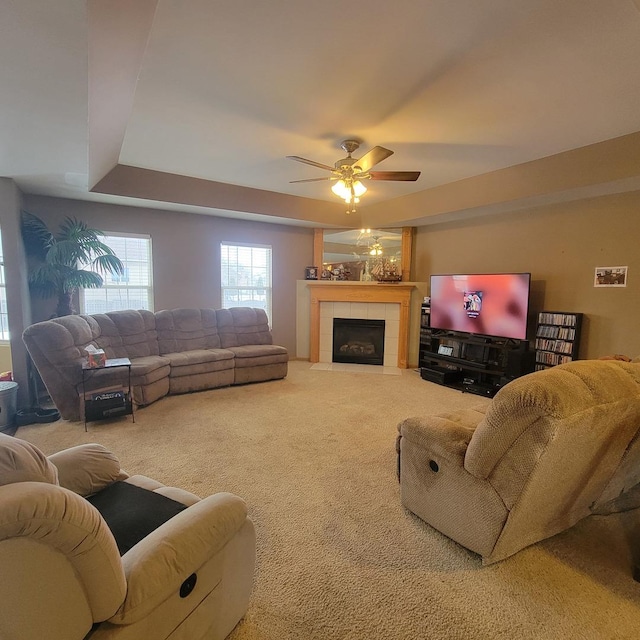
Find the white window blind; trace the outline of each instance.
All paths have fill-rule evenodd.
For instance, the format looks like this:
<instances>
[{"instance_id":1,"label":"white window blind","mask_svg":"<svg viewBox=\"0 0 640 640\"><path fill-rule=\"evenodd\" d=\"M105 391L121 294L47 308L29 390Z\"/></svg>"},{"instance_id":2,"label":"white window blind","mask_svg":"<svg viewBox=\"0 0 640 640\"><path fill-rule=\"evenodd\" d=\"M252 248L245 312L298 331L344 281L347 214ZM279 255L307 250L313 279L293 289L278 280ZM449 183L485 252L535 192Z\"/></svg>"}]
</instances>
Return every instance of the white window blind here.
<instances>
[{"instance_id":1,"label":"white window blind","mask_svg":"<svg viewBox=\"0 0 640 640\"><path fill-rule=\"evenodd\" d=\"M104 274L104 287L97 289L85 289L81 291L81 304L82 312L87 314L102 313L109 311L128 309L144 309L153 310L152 258L151 253L151 239L147 236L106 235L101 240L111 248L124 265L124 271L122 275Z\"/></svg>"},{"instance_id":2,"label":"white window blind","mask_svg":"<svg viewBox=\"0 0 640 640\"><path fill-rule=\"evenodd\" d=\"M242 307L264 308L271 326L272 263L272 250L270 246L260 245L221 243L221 281L222 303L223 308Z\"/></svg>"}]
</instances>

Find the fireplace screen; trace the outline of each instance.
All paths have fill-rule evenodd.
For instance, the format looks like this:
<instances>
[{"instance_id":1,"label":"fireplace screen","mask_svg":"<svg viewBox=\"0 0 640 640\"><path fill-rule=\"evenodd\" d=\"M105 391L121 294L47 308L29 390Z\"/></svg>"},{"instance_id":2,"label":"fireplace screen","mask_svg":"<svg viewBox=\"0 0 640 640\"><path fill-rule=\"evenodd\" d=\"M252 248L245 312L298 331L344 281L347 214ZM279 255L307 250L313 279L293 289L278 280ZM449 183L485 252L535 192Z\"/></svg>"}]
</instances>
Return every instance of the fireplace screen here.
<instances>
[{"instance_id":1,"label":"fireplace screen","mask_svg":"<svg viewBox=\"0 0 640 640\"><path fill-rule=\"evenodd\" d=\"M378 365L383 365L384 357L384 342L385 324L384 320L377 320L342 318L333 318L333 362L342 363L352 363Z\"/></svg>"}]
</instances>

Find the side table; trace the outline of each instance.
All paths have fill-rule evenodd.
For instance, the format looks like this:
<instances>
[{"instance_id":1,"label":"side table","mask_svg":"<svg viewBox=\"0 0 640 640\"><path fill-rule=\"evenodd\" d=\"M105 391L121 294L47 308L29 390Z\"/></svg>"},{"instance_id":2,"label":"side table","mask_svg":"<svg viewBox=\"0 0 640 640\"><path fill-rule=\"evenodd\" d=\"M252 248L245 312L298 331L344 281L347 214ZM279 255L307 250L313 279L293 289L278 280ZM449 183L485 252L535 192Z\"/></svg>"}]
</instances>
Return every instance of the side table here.
<instances>
[{"instance_id":1,"label":"side table","mask_svg":"<svg viewBox=\"0 0 640 640\"><path fill-rule=\"evenodd\" d=\"M82 362L82 391L84 426L87 432L87 422L116 416L131 415L135 423L134 405L132 396L131 379L131 361L127 358L115 358L106 360L104 365L100 367L89 367L88 362ZM87 397L86 384L91 378L91 372L106 369L113 369L121 367L127 367L127 386L116 390L109 388L90 392L90 398Z\"/></svg>"}]
</instances>

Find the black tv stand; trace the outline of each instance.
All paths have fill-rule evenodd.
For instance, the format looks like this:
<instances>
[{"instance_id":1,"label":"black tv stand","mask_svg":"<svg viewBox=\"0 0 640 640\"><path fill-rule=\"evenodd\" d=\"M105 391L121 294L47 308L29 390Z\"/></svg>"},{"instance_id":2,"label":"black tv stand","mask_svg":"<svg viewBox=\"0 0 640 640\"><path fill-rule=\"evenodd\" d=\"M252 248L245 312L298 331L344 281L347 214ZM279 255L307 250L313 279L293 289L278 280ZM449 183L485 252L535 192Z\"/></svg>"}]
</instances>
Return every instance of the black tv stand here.
<instances>
[{"instance_id":1,"label":"black tv stand","mask_svg":"<svg viewBox=\"0 0 640 640\"><path fill-rule=\"evenodd\" d=\"M433 329L429 326L429 308L423 305L421 320L419 359L420 374L423 379L462 391L492 398L498 390L512 379L533 371L534 365L534 352L529 350L529 343L525 340L484 336L452 331Z\"/></svg>"}]
</instances>

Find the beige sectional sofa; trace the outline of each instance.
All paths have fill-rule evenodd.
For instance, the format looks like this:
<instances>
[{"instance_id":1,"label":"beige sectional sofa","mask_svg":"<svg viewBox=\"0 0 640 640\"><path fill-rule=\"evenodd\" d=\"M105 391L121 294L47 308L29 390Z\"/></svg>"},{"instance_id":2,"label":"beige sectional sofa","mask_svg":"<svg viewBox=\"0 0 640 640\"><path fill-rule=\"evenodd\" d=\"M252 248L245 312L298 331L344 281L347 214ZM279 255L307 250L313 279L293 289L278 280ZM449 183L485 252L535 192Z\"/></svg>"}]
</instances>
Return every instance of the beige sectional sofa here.
<instances>
[{"instance_id":1,"label":"beige sectional sofa","mask_svg":"<svg viewBox=\"0 0 640 640\"><path fill-rule=\"evenodd\" d=\"M158 311L134 310L115 311L104 314L66 316L34 324L26 328L22 337L47 389L63 418L70 420L81 420L82 364L89 343L104 350L107 358L128 358L132 361L131 382L135 405L147 405L166 395L283 378L288 374L288 352L283 346L274 345L264 310L244 307L228 309L179 309ZM122 384L125 369L93 369L85 382L85 392Z\"/></svg>"}]
</instances>

